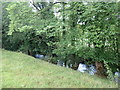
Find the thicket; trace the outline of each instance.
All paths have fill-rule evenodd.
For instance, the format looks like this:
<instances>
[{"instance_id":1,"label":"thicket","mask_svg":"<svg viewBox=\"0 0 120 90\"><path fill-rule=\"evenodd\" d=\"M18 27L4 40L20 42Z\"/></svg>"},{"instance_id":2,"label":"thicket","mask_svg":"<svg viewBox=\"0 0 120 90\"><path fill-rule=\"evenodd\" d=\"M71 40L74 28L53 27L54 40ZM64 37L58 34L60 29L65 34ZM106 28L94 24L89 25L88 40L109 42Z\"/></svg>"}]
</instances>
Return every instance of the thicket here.
<instances>
[{"instance_id":1,"label":"thicket","mask_svg":"<svg viewBox=\"0 0 120 90\"><path fill-rule=\"evenodd\" d=\"M19 2L21 3L13 2L9 3L4 3L2 4L3 8L3 15L2 40L2 44L3 48L14 51L20 51L22 52L33 56L37 53L50 56L51 58L50 62L55 63L58 61L56 60L62 60L67 64L68 62L73 64L73 68L81 62L84 61L88 64L92 63L99 62L103 63L109 74L110 70L112 72L119 71L120 67L119 68L120 52L120 35L119 24L120 20L119 11L120 10L119 6L119 2L67 2L69 3L61 2L29 2L31 3L25 2Z\"/></svg>"}]
</instances>

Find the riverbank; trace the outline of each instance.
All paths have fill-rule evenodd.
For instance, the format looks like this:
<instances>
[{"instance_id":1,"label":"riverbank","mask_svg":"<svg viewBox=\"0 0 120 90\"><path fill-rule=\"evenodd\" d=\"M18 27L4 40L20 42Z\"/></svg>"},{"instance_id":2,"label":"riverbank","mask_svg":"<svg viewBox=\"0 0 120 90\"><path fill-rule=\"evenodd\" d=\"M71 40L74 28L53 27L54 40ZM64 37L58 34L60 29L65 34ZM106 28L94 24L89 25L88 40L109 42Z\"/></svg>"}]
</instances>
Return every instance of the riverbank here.
<instances>
[{"instance_id":1,"label":"riverbank","mask_svg":"<svg viewBox=\"0 0 120 90\"><path fill-rule=\"evenodd\" d=\"M86 73L77 72L77 71L67 68L58 66L53 64L51 64L42 60L35 59L35 58L21 53L8 51L4 50L0 50L2 51L2 88L117 88L118 86L113 82L106 79L103 79L96 76L92 76Z\"/></svg>"}]
</instances>

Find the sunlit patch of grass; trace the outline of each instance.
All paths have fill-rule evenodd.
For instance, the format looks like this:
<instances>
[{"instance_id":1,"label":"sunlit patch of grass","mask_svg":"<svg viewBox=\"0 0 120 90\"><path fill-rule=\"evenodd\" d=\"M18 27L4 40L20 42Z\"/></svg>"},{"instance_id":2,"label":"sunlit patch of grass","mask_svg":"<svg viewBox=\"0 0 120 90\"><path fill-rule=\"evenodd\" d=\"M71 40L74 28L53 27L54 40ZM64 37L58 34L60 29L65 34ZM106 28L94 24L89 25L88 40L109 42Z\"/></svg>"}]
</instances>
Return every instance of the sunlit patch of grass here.
<instances>
[{"instance_id":1,"label":"sunlit patch of grass","mask_svg":"<svg viewBox=\"0 0 120 90\"><path fill-rule=\"evenodd\" d=\"M21 53L15 52L5 51L7 50L2 50L2 69L2 73L1 71L3 78L2 87L5 88L117 88L117 85L113 82L106 79L99 78L96 76L91 76L86 73L81 73L77 71L75 71L71 69L66 68L54 65L44 61L37 59L36 59L32 57Z\"/></svg>"}]
</instances>

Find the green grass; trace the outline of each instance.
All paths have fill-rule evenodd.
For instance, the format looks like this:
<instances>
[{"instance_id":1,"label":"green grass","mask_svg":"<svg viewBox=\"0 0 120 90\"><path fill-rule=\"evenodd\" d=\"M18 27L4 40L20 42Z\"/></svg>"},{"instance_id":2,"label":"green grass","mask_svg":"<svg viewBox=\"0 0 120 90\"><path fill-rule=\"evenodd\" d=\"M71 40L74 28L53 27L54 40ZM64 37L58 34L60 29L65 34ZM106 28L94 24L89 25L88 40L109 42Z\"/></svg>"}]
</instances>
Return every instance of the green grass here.
<instances>
[{"instance_id":1,"label":"green grass","mask_svg":"<svg viewBox=\"0 0 120 90\"><path fill-rule=\"evenodd\" d=\"M118 87L115 83L105 79L99 78L96 76L91 76L86 73L83 73L62 67L54 65L44 61L36 59L32 57L21 53L8 51L5 50L0 50L1 51L2 51L2 72L1 71L0 73L2 73L2 86L4 88L116 88Z\"/></svg>"}]
</instances>

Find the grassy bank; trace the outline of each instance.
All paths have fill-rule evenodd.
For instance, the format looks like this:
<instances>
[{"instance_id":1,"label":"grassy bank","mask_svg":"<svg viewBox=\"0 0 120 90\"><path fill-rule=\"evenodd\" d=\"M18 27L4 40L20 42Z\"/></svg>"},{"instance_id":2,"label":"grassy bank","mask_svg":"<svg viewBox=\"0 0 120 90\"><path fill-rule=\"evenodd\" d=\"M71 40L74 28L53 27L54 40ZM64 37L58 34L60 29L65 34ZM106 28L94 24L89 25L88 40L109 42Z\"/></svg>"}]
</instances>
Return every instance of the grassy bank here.
<instances>
[{"instance_id":1,"label":"grassy bank","mask_svg":"<svg viewBox=\"0 0 120 90\"><path fill-rule=\"evenodd\" d=\"M86 73L83 73L66 68L54 65L49 63L35 58L21 53L13 52L4 50L0 50L2 51L2 72L1 71L0 73L2 73L2 86L4 88L116 88L117 86L115 83L105 79L99 78L95 76L91 76Z\"/></svg>"}]
</instances>

